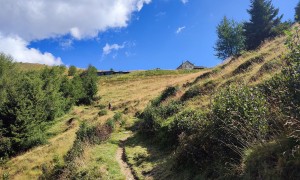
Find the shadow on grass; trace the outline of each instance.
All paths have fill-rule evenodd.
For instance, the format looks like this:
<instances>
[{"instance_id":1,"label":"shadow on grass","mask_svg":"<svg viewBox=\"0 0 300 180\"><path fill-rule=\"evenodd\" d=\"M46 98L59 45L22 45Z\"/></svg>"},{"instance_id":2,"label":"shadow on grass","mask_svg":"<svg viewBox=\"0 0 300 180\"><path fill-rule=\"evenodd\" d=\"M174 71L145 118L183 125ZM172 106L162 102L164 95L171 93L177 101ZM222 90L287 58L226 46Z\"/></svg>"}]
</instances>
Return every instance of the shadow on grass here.
<instances>
[{"instance_id":1,"label":"shadow on grass","mask_svg":"<svg viewBox=\"0 0 300 180\"><path fill-rule=\"evenodd\" d=\"M137 179L145 179L150 178L155 180L170 179L191 179L191 172L188 168L180 169L174 166L175 162L175 148L173 148L159 144L158 140L155 139L147 134L139 132L127 139L125 143L126 153L128 164L130 165L137 177Z\"/></svg>"}]
</instances>

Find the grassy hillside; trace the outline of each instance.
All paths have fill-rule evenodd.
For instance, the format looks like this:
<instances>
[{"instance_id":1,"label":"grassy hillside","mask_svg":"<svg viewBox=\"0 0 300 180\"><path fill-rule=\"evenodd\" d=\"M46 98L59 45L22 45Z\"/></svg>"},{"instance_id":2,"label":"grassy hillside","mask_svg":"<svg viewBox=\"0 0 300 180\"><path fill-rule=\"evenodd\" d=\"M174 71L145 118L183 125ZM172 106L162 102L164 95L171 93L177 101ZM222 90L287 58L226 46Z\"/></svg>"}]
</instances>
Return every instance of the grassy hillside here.
<instances>
[{"instance_id":1,"label":"grassy hillside","mask_svg":"<svg viewBox=\"0 0 300 180\"><path fill-rule=\"evenodd\" d=\"M20 62L22 63L17 63L17 66L23 71L29 71L36 70L40 70L48 66L46 65L34 63L24 63Z\"/></svg>"},{"instance_id":2,"label":"grassy hillside","mask_svg":"<svg viewBox=\"0 0 300 180\"><path fill-rule=\"evenodd\" d=\"M47 172L51 171L58 163L64 164L64 157L72 146L76 136L76 132L79 128L79 124L86 121L90 124L103 124L117 112L125 112L131 114L143 109L150 99L156 96L165 88L169 85L173 85L186 83L190 79L198 76L203 72L195 71L142 71L126 75L103 77L99 78L99 94L102 98L92 106L75 107L72 111L63 117L56 120L48 127L48 144L34 148L27 152L12 158L3 164L0 170L0 174L11 179L36 179ZM88 145L84 146L85 151L82 157L78 161L85 160L80 165L80 169L77 171L82 171L86 169L92 170L96 166L100 171L96 171L95 174L102 174L105 179L119 177L119 179L125 178L120 171L119 165L115 157L116 152L118 148L118 141L129 134L118 131L112 135L111 139L106 142L99 145ZM133 117L130 115L127 116L123 115L123 118L127 120L129 125L132 121ZM107 110L108 102L114 107L112 111ZM100 110L106 112L104 115L99 115ZM102 159L100 164L98 158ZM32 70L30 67L28 70Z\"/></svg>"},{"instance_id":3,"label":"grassy hillside","mask_svg":"<svg viewBox=\"0 0 300 180\"><path fill-rule=\"evenodd\" d=\"M299 151L298 136L294 135L299 126L298 111L299 88L297 91L299 77L293 68L297 67L297 61L291 63L292 59L296 59L297 49L291 56L290 51L285 44L287 37L283 36L264 43L257 51L246 52L237 58L233 58L193 79L181 86L167 89L159 96L152 100L140 116L142 122L138 123L139 131L127 141L126 152L128 160L139 179L192 179L241 178L245 179L260 178L294 178L299 176Z\"/></svg>"},{"instance_id":4,"label":"grassy hillside","mask_svg":"<svg viewBox=\"0 0 300 180\"><path fill-rule=\"evenodd\" d=\"M282 152L278 141L284 145L289 143L286 139L273 136L263 141L255 136L255 143L248 143L246 149L236 151L243 157L241 161L236 162L234 158L218 162L214 158L220 155L206 153L223 152L218 149L218 144L207 132L216 132L217 127L210 120L222 114L219 108L227 105L221 97L227 98L232 103L240 103L240 97L246 97L242 102L246 101L249 94L256 96L245 108L252 111L237 117L241 118L250 117L256 121L250 122L254 124L265 117L259 117L256 112L266 112L264 108L256 110L256 105L262 107L268 103L261 94L249 88L256 88L261 86L278 74L286 65L286 60L289 52L285 45L286 35L264 43L257 51L245 52L239 57L233 58L214 68L197 71L166 71L162 70L144 71L138 71L123 75L104 76L99 78L98 94L101 98L89 106L76 106L69 113L50 124L47 129L47 135L48 143L13 157L7 161L2 162L0 173L3 178L16 179L68 179L72 178L87 179L126 179L128 173L138 179L184 179L219 178L214 172L223 173L234 172L239 177L239 173L247 171L248 179L255 173L259 176L261 172L255 172L257 166L264 170L274 166L279 169L290 162L292 168L297 168L292 157L288 160L278 155ZM27 70L38 69L42 67L22 64L22 69ZM284 115L276 112L269 113L275 117L284 119ZM258 131L253 127L253 134L261 130L264 126L258 123ZM236 146L228 149L226 145L224 152L231 152ZM272 152L277 162L269 159ZM199 129L207 137L199 136ZM238 121L234 121L227 124L237 125ZM231 99L232 95L236 95L236 101ZM127 163L130 167L126 168L122 166ZM112 109L107 109L110 102ZM231 118L236 119L234 112ZM226 90L231 85L233 89ZM210 144L217 144L211 148ZM261 160L264 164L258 164ZM228 168L223 170L221 166ZM201 163L208 166L203 167ZM252 125L247 124L251 129ZM267 172L272 174L272 170ZM192 150L197 147L196 151ZM269 165L273 163L277 165Z\"/></svg>"}]
</instances>

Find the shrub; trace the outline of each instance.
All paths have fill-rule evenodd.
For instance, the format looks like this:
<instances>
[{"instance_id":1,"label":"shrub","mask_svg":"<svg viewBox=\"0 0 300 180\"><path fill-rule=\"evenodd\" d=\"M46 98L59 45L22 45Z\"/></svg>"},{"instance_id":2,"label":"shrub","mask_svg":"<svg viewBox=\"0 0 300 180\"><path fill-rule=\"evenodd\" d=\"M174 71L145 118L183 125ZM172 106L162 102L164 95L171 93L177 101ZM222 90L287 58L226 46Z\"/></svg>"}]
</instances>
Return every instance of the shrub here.
<instances>
[{"instance_id":1,"label":"shrub","mask_svg":"<svg viewBox=\"0 0 300 180\"><path fill-rule=\"evenodd\" d=\"M115 127L115 120L111 118L107 119L106 123L110 128L114 129Z\"/></svg>"},{"instance_id":2,"label":"shrub","mask_svg":"<svg viewBox=\"0 0 300 180\"><path fill-rule=\"evenodd\" d=\"M102 110L106 108L107 106L105 104L101 104L99 105L95 106L98 107L99 107L100 110Z\"/></svg>"},{"instance_id":3,"label":"shrub","mask_svg":"<svg viewBox=\"0 0 300 180\"><path fill-rule=\"evenodd\" d=\"M171 87L167 87L162 93L162 94L151 102L153 106L158 106L161 102L165 101L168 97L175 96L178 90L178 87L177 87L169 86Z\"/></svg>"},{"instance_id":4,"label":"shrub","mask_svg":"<svg viewBox=\"0 0 300 180\"><path fill-rule=\"evenodd\" d=\"M247 150L243 161L244 165L244 170L243 179L272 179L275 177L279 179L295 179L300 178L300 149L294 151L290 150L297 144L294 138L286 138L281 140L280 140L263 144L264 145L259 145Z\"/></svg>"},{"instance_id":5,"label":"shrub","mask_svg":"<svg viewBox=\"0 0 300 180\"><path fill-rule=\"evenodd\" d=\"M204 73L196 78L191 84L193 84L191 85L195 84L200 81L200 80L209 78L210 76L214 74L214 72L213 71L209 71L209 72Z\"/></svg>"},{"instance_id":6,"label":"shrub","mask_svg":"<svg viewBox=\"0 0 300 180\"><path fill-rule=\"evenodd\" d=\"M182 96L181 99L181 101L185 101L194 97L200 95L200 91L201 89L200 85L195 85L193 86L186 91Z\"/></svg>"},{"instance_id":7,"label":"shrub","mask_svg":"<svg viewBox=\"0 0 300 180\"><path fill-rule=\"evenodd\" d=\"M259 90L258 88L252 88L240 86L229 86L229 87L221 91L214 99L212 107L212 112L214 116L214 122L220 125L224 125L226 126L231 125L235 128L242 130L239 128L245 128L246 131L253 130L259 134L256 134L263 137L267 130L268 129L266 116L267 116L268 111L266 98L264 96Z\"/></svg>"},{"instance_id":8,"label":"shrub","mask_svg":"<svg viewBox=\"0 0 300 180\"><path fill-rule=\"evenodd\" d=\"M178 101L172 101L168 103L168 104L160 106L158 109L159 113L159 115L162 119L166 119L171 116L180 111L182 106L182 104Z\"/></svg>"},{"instance_id":9,"label":"shrub","mask_svg":"<svg viewBox=\"0 0 300 180\"><path fill-rule=\"evenodd\" d=\"M118 112L114 114L113 119L113 120L117 122L117 121L121 121L122 117L122 113Z\"/></svg>"},{"instance_id":10,"label":"shrub","mask_svg":"<svg viewBox=\"0 0 300 180\"><path fill-rule=\"evenodd\" d=\"M234 166L238 166L243 156L243 150L251 146L255 143L264 141L268 128L268 123L267 119L268 111L268 104L262 93L258 89L239 86L231 86L220 91L214 99L211 112L207 114L197 111L187 110L176 116L170 127L176 134L180 134L178 140L179 144L176 151L176 161L175 166L180 166L184 165L201 171L202 176L209 179L215 179L221 177L229 177L236 173L233 169Z\"/></svg>"},{"instance_id":11,"label":"shrub","mask_svg":"<svg viewBox=\"0 0 300 180\"><path fill-rule=\"evenodd\" d=\"M196 132L197 132L207 124L206 116L203 112L190 109L187 109L182 112L174 117L174 120L170 123L169 127L169 131L176 136L177 136L184 132L185 134L190 135Z\"/></svg>"},{"instance_id":12,"label":"shrub","mask_svg":"<svg viewBox=\"0 0 300 180\"><path fill-rule=\"evenodd\" d=\"M76 74L77 68L76 67L72 65L72 66L69 67L68 74L70 76L74 76Z\"/></svg>"},{"instance_id":13,"label":"shrub","mask_svg":"<svg viewBox=\"0 0 300 180\"><path fill-rule=\"evenodd\" d=\"M103 109L99 111L98 116L102 116L107 115L107 110Z\"/></svg>"},{"instance_id":14,"label":"shrub","mask_svg":"<svg viewBox=\"0 0 300 180\"><path fill-rule=\"evenodd\" d=\"M252 58L238 66L233 72L233 75L235 75L248 71L252 68L253 64L258 63L262 63L264 61L264 57L261 55L259 56L255 56L257 57Z\"/></svg>"},{"instance_id":15,"label":"shrub","mask_svg":"<svg viewBox=\"0 0 300 180\"><path fill-rule=\"evenodd\" d=\"M190 88L182 95L181 100L182 101L187 101L187 100L195 97L201 95L209 94L213 92L215 87L216 87L217 83L216 84L213 80L209 81L205 83L201 86L199 85L195 85Z\"/></svg>"},{"instance_id":16,"label":"shrub","mask_svg":"<svg viewBox=\"0 0 300 180\"><path fill-rule=\"evenodd\" d=\"M147 107L141 115L141 117L143 120L142 127L143 131L148 132L152 132L159 131L162 126L162 121L166 120L169 117L179 112L182 107L182 103L181 103L177 101L171 101L165 105L161 105L156 107L151 106L147 106Z\"/></svg>"},{"instance_id":17,"label":"shrub","mask_svg":"<svg viewBox=\"0 0 300 180\"><path fill-rule=\"evenodd\" d=\"M59 179L63 179L67 178L70 179L75 179L77 169L76 158L80 157L83 154L84 150L86 144L92 144L99 143L109 138L110 135L112 131L112 128L106 125L88 126L84 121L80 126L79 130L76 133L76 138L72 147L67 153L64 158L65 164L64 166L60 165L56 166L52 171L52 172L47 175L49 180L54 178Z\"/></svg>"}]
</instances>

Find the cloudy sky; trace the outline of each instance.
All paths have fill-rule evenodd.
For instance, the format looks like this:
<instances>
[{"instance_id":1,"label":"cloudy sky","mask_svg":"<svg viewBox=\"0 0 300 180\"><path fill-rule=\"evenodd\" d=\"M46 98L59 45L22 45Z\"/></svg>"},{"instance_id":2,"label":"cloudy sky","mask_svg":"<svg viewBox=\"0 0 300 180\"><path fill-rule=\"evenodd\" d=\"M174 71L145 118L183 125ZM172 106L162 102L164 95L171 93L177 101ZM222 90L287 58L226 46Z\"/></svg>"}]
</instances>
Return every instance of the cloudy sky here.
<instances>
[{"instance_id":1,"label":"cloudy sky","mask_svg":"<svg viewBox=\"0 0 300 180\"><path fill-rule=\"evenodd\" d=\"M52 65L73 65L84 68L91 64L100 69L131 70L160 68L165 69L175 69L183 60L189 60L195 64L211 67L221 62L214 55L213 47L216 40L215 27L224 15L239 21L249 20L249 16L246 11L249 6L250 0L124 0L6 0L0 0L0 51L11 55L17 61L47 64ZM280 9L280 13L284 15L284 20L293 19L295 7L298 0L273 0L273 4Z\"/></svg>"}]
</instances>

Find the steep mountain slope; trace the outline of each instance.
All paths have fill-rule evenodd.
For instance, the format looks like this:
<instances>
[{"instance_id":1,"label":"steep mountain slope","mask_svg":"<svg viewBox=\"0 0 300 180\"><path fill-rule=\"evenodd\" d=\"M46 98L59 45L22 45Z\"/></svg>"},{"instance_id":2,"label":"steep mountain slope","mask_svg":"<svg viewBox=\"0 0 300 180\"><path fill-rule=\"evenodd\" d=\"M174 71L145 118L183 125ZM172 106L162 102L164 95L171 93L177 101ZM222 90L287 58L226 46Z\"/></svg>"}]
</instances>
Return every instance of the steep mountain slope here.
<instances>
[{"instance_id":1,"label":"steep mountain slope","mask_svg":"<svg viewBox=\"0 0 300 180\"><path fill-rule=\"evenodd\" d=\"M237 105L224 104L227 97L229 103L242 103L248 99L240 99L248 93L252 96L256 94L256 90L246 89L249 87L258 87L266 82L281 72L282 68L286 66L286 62L289 51L285 44L287 37L282 36L265 42L257 51L245 52L239 57L229 59L222 64L206 72L184 84L174 89L167 89L159 96L153 100L139 117L144 121L138 124L140 131L128 140L125 148L128 161L139 179L185 179L218 178L218 173L222 172L231 176L230 171L234 173L241 171L243 167L236 165L240 163L232 163L230 159L226 161L220 162L210 167L203 167L199 164L195 166L191 164L202 163L201 159L212 161L213 157L208 159L210 151L204 149L212 147L204 143L214 143L213 139L205 141L205 137L201 138L196 136L200 129L208 130L212 133L222 132L222 129L207 129L210 125L210 119L216 114L210 112L215 110L211 107L218 105L218 98L221 103L219 108L230 106L237 108L251 108L251 104L260 103L265 103L260 98L254 99L243 107L234 107ZM235 147L228 147L240 156L244 156L242 150ZM217 139L219 144L232 142L221 141L222 135ZM219 167L221 163L227 163L226 170ZM236 112L232 112L233 116L241 116ZM206 174L198 174L204 168ZM225 90L231 85L234 89ZM169 94L167 98L162 98L165 94ZM233 101L231 95L237 95ZM203 133L209 139L211 135ZM256 111L256 105L254 105L252 110ZM204 156L201 151L207 151ZM238 135L243 134L241 129ZM227 151L226 148L219 152ZM257 120L263 120L263 116ZM250 133L248 130L243 133ZM242 139L239 143L244 143ZM247 138L242 136L238 138ZM250 147L250 144L244 146ZM233 127L237 125L233 123ZM229 144L224 147L232 145Z\"/></svg>"}]
</instances>

